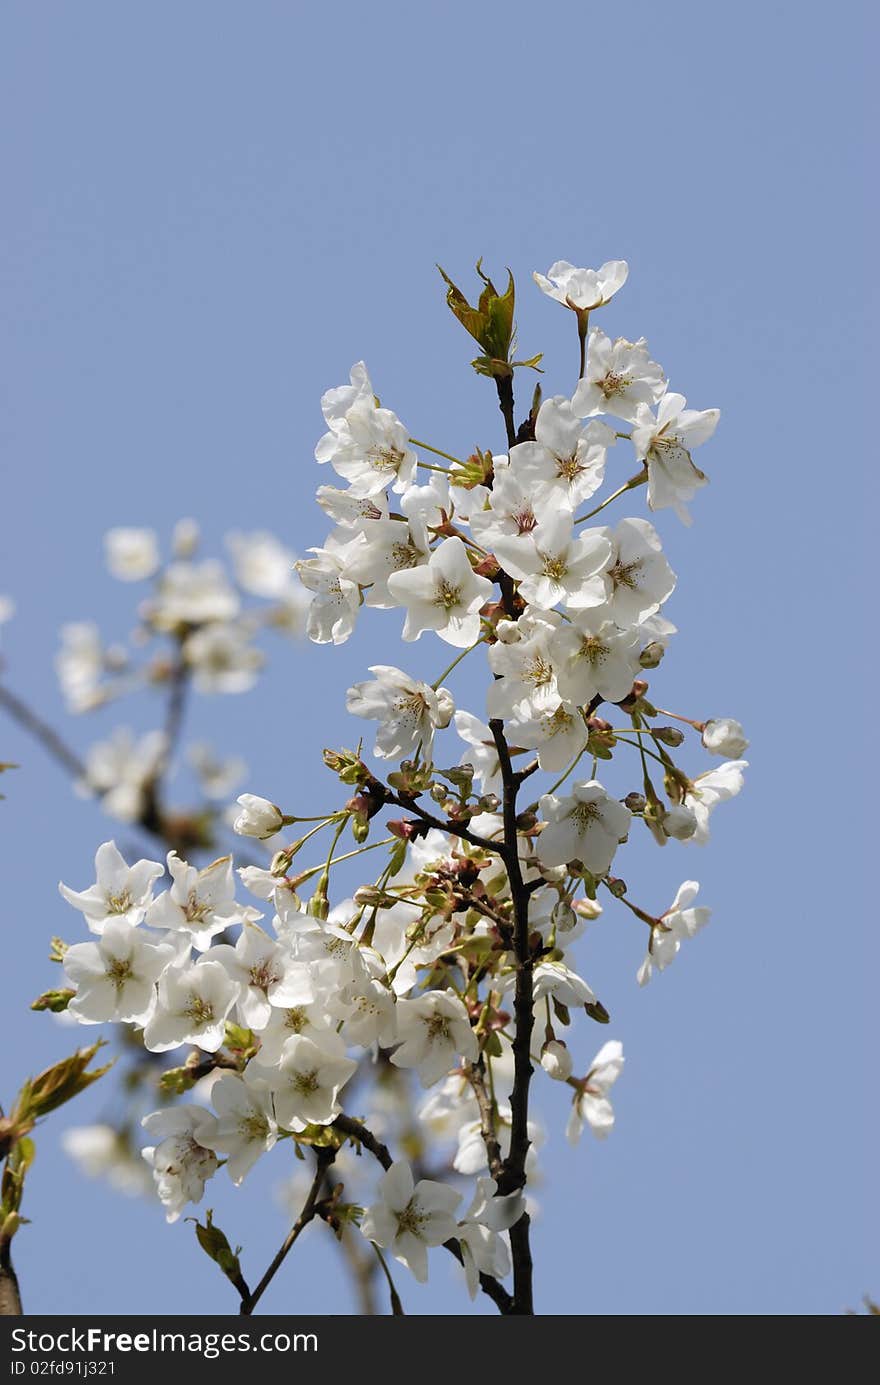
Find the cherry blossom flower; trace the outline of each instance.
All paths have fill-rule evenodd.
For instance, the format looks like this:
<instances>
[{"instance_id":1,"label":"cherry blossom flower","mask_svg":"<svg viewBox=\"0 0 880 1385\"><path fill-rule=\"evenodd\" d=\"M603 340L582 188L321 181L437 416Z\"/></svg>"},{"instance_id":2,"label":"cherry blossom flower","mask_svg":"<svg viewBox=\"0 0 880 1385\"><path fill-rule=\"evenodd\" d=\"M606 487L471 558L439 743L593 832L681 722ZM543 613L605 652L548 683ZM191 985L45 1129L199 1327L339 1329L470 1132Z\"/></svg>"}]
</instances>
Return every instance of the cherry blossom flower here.
<instances>
[{"instance_id":1,"label":"cherry blossom flower","mask_svg":"<svg viewBox=\"0 0 880 1385\"><path fill-rule=\"evenodd\" d=\"M709 838L709 818L716 805L735 796L742 790L744 782L743 771L749 766L746 760L736 760L724 764L695 778L683 800L684 806L691 809L696 817L696 829L688 839L690 844L705 845Z\"/></svg>"},{"instance_id":2,"label":"cherry blossom flower","mask_svg":"<svg viewBox=\"0 0 880 1385\"><path fill-rule=\"evenodd\" d=\"M586 530L575 534L570 513L561 508L529 534L518 538L501 538L495 544L495 555L506 571L520 582L520 596L540 610L548 611L561 602L571 611L602 605L606 599L606 581L603 574L613 554L607 531L600 529Z\"/></svg>"},{"instance_id":3,"label":"cherry blossom flower","mask_svg":"<svg viewBox=\"0 0 880 1385\"><path fill-rule=\"evenodd\" d=\"M235 624L215 622L198 629L188 636L183 645L183 655L193 674L193 685L197 691L210 694L214 693L235 694L246 692L255 685L258 673L265 661L262 652L253 646L246 630Z\"/></svg>"},{"instance_id":4,"label":"cherry blossom flower","mask_svg":"<svg viewBox=\"0 0 880 1385\"><path fill-rule=\"evenodd\" d=\"M556 261L544 275L534 272L533 277L541 290L548 296L578 312L590 311L607 304L623 285L628 275L627 261L607 261L598 270L577 268L565 261Z\"/></svg>"},{"instance_id":5,"label":"cherry blossom flower","mask_svg":"<svg viewBox=\"0 0 880 1385\"><path fill-rule=\"evenodd\" d=\"M453 1214L462 1196L444 1183L424 1179L415 1184L409 1163L401 1161L393 1164L380 1178L378 1186L379 1200L367 1208L361 1223L361 1230L368 1239L383 1248L389 1249L394 1257L411 1271L418 1282L425 1283L428 1278L428 1248L440 1245L456 1236L458 1230Z\"/></svg>"},{"instance_id":6,"label":"cherry blossom flower","mask_svg":"<svg viewBox=\"0 0 880 1385\"><path fill-rule=\"evenodd\" d=\"M238 987L237 1010L242 1024L258 1031L270 1020L272 1007L283 1007L311 1003L314 998L314 984L308 968L296 959L284 945L274 940L253 922L245 922L235 945L221 944L212 947L205 957L222 964Z\"/></svg>"},{"instance_id":7,"label":"cherry blossom flower","mask_svg":"<svg viewBox=\"0 0 880 1385\"><path fill-rule=\"evenodd\" d=\"M621 337L614 341L598 328L589 332L585 373L575 390L572 402L573 413L582 418L603 413L631 422L635 420L639 405L652 406L663 396L666 384L662 368L650 359L644 337L633 343Z\"/></svg>"},{"instance_id":8,"label":"cherry blossom flower","mask_svg":"<svg viewBox=\"0 0 880 1385\"><path fill-rule=\"evenodd\" d=\"M151 609L153 620L162 629L174 629L179 626L198 625L216 621L229 621L237 615L240 607L239 596L229 582L225 569L219 561L209 559L198 563L179 561L168 565L161 574L156 600Z\"/></svg>"},{"instance_id":9,"label":"cherry blossom flower","mask_svg":"<svg viewBox=\"0 0 880 1385\"><path fill-rule=\"evenodd\" d=\"M573 785L571 794L564 797L546 793L540 800L540 810L546 824L538 840L538 855L543 865L552 866L578 860L594 875L601 876L609 869L618 845L627 835L632 815L623 804L610 797L598 781L592 780Z\"/></svg>"},{"instance_id":10,"label":"cherry blossom flower","mask_svg":"<svg viewBox=\"0 0 880 1385\"><path fill-rule=\"evenodd\" d=\"M510 471L526 493L532 495L534 506L565 507L572 512L600 487L604 477L607 449L617 441L615 431L597 419L584 424L567 398L558 395L541 403L535 425L535 440L520 443L510 449Z\"/></svg>"},{"instance_id":11,"label":"cherry blossom flower","mask_svg":"<svg viewBox=\"0 0 880 1385\"><path fill-rule=\"evenodd\" d=\"M200 1203L204 1193L205 1184L217 1171L218 1161L214 1152L200 1141L216 1136L217 1122L211 1113L195 1106L183 1106L156 1111L143 1118L142 1124L149 1134L158 1138L158 1143L140 1151L152 1170L159 1198L166 1210L166 1220L170 1223L177 1221L187 1203Z\"/></svg>"},{"instance_id":12,"label":"cherry blossom flower","mask_svg":"<svg viewBox=\"0 0 880 1385\"><path fill-rule=\"evenodd\" d=\"M242 810L233 823L234 831L238 834L265 840L277 834L284 824L284 817L279 808L268 800L259 796L247 793L239 796L237 800Z\"/></svg>"},{"instance_id":13,"label":"cherry blossom flower","mask_svg":"<svg viewBox=\"0 0 880 1385\"><path fill-rule=\"evenodd\" d=\"M458 1237L469 1296L474 1300L479 1288L479 1275L483 1273L502 1279L510 1272L511 1262L508 1247L499 1233L506 1231L522 1217L525 1207L523 1196L518 1192L503 1196L497 1196L497 1185L494 1179L482 1176L477 1181L474 1197L463 1219L458 1224Z\"/></svg>"},{"instance_id":14,"label":"cherry blossom flower","mask_svg":"<svg viewBox=\"0 0 880 1385\"><path fill-rule=\"evenodd\" d=\"M354 715L379 721L374 751L376 756L396 759L412 756L420 746L425 759L430 759L435 729L442 729L448 725L454 710L452 696L445 688L435 689L393 666L375 665L369 668L375 676L373 681L356 684L348 690L346 707Z\"/></svg>"},{"instance_id":15,"label":"cherry blossom flower","mask_svg":"<svg viewBox=\"0 0 880 1385\"><path fill-rule=\"evenodd\" d=\"M597 1053L586 1076L578 1087L566 1129L567 1138L572 1145L578 1142L585 1123L589 1125L594 1135L601 1139L605 1139L614 1125L614 1114L608 1093L620 1075L625 1061L621 1042L612 1040L605 1043Z\"/></svg>"},{"instance_id":16,"label":"cherry blossom flower","mask_svg":"<svg viewBox=\"0 0 880 1385\"><path fill-rule=\"evenodd\" d=\"M478 1045L464 1006L457 996L441 991L431 991L412 1000L400 1000L397 1005L397 1031L401 1044L391 1056L391 1062L398 1067L415 1068L423 1086L429 1086L453 1068L459 1055L466 1061L476 1061Z\"/></svg>"},{"instance_id":17,"label":"cherry blossom flower","mask_svg":"<svg viewBox=\"0 0 880 1385\"><path fill-rule=\"evenodd\" d=\"M227 1170L234 1184L239 1185L261 1155L271 1149L277 1141L278 1133L268 1094L255 1079L223 1071L211 1086L211 1102L216 1113L216 1126L199 1137L207 1148L227 1154Z\"/></svg>"},{"instance_id":18,"label":"cherry blossom flower","mask_svg":"<svg viewBox=\"0 0 880 1385\"><path fill-rule=\"evenodd\" d=\"M685 881L679 888L672 905L661 917L659 923L652 928L647 953L636 977L640 986L648 984L655 970L662 971L667 967L677 954L684 939L692 937L709 922L711 911L705 907L692 907L700 888L697 881Z\"/></svg>"},{"instance_id":19,"label":"cherry blossom flower","mask_svg":"<svg viewBox=\"0 0 880 1385\"><path fill-rule=\"evenodd\" d=\"M103 536L107 566L112 576L126 582L146 580L157 571L160 561L157 537L152 529L119 527L111 529Z\"/></svg>"},{"instance_id":20,"label":"cherry blossom flower","mask_svg":"<svg viewBox=\"0 0 880 1385\"><path fill-rule=\"evenodd\" d=\"M115 1021L124 1021L142 1025L149 1020L156 1002L156 982L173 958L174 948L149 937L122 917L108 918L98 941L73 944L67 948L63 960L64 972L76 991L68 1006L69 1013L82 1023L93 1024Z\"/></svg>"},{"instance_id":21,"label":"cherry blossom flower","mask_svg":"<svg viewBox=\"0 0 880 1385\"><path fill-rule=\"evenodd\" d=\"M262 916L254 908L236 903L232 856L221 857L200 871L180 858L174 850L167 854L167 867L173 882L170 890L164 892L149 906L147 921L151 927L172 930L189 934L195 947L204 952L210 945L213 937L233 925L256 920Z\"/></svg>"},{"instance_id":22,"label":"cherry blossom flower","mask_svg":"<svg viewBox=\"0 0 880 1385\"><path fill-rule=\"evenodd\" d=\"M659 536L651 524L642 518L628 518L620 521L614 531L604 530L612 544L613 552L605 571L607 606L604 613L624 629L637 625L654 614L674 590L676 579L663 554Z\"/></svg>"},{"instance_id":23,"label":"cherry blossom flower","mask_svg":"<svg viewBox=\"0 0 880 1385\"><path fill-rule=\"evenodd\" d=\"M551 649L559 670L557 680L560 694L582 706L588 706L596 695L609 702L618 702L630 693L633 681L640 673L641 636L638 627L623 629L605 617L605 607L595 610L579 611L570 622L558 628L551 639Z\"/></svg>"},{"instance_id":24,"label":"cherry blossom flower","mask_svg":"<svg viewBox=\"0 0 880 1385\"><path fill-rule=\"evenodd\" d=\"M446 538L433 552L427 564L408 570L393 572L388 579L388 589L394 600L408 609L403 632L404 641L417 640L425 630L434 630L441 639L455 647L466 648L476 642L480 631L479 609L489 600L493 585L485 578L477 575L469 563L465 546L459 537Z\"/></svg>"},{"instance_id":25,"label":"cherry blossom flower","mask_svg":"<svg viewBox=\"0 0 880 1385\"><path fill-rule=\"evenodd\" d=\"M142 859L129 866L113 841L106 841L98 848L95 858L96 882L85 891L76 892L60 881L58 890L67 902L83 913L91 931L100 935L109 919L120 918L132 925L140 924L152 902L155 883L164 873L164 867L158 862Z\"/></svg>"},{"instance_id":26,"label":"cherry blossom flower","mask_svg":"<svg viewBox=\"0 0 880 1385\"><path fill-rule=\"evenodd\" d=\"M307 631L309 639L317 643L343 644L353 631L361 601L360 587L347 576L347 545L334 544L331 537L324 548L313 548L309 551L315 556L296 562L296 570L304 587L313 594L307 620Z\"/></svg>"},{"instance_id":27,"label":"cherry blossom flower","mask_svg":"<svg viewBox=\"0 0 880 1385\"><path fill-rule=\"evenodd\" d=\"M226 1020L239 996L239 988L219 962L206 957L190 965L168 967L159 979L157 1004L144 1030L144 1045L150 1052L164 1052L186 1043L195 1045L206 1052L216 1052L224 1042Z\"/></svg>"},{"instance_id":28,"label":"cherry blossom flower","mask_svg":"<svg viewBox=\"0 0 880 1385\"><path fill-rule=\"evenodd\" d=\"M357 1062L339 1054L335 1047L328 1049L306 1035L295 1035L285 1043L278 1066L259 1070L272 1089L277 1121L282 1128L297 1131L309 1124L327 1125L340 1113L339 1092L357 1070Z\"/></svg>"},{"instance_id":29,"label":"cherry blossom flower","mask_svg":"<svg viewBox=\"0 0 880 1385\"><path fill-rule=\"evenodd\" d=\"M710 753L733 759L740 759L749 746L749 742L744 733L742 725L738 721L728 718L708 720L704 725L701 738L703 745Z\"/></svg>"},{"instance_id":30,"label":"cherry blossom flower","mask_svg":"<svg viewBox=\"0 0 880 1385\"><path fill-rule=\"evenodd\" d=\"M703 411L687 410L685 396L668 392L659 402L656 418L646 404L640 404L635 411L632 438L637 457L645 462L648 472L648 504L652 510L672 507L686 525L692 522L685 505L706 482L706 477L694 464L691 457L691 449L709 439L715 431L720 415L718 408Z\"/></svg>"}]
</instances>

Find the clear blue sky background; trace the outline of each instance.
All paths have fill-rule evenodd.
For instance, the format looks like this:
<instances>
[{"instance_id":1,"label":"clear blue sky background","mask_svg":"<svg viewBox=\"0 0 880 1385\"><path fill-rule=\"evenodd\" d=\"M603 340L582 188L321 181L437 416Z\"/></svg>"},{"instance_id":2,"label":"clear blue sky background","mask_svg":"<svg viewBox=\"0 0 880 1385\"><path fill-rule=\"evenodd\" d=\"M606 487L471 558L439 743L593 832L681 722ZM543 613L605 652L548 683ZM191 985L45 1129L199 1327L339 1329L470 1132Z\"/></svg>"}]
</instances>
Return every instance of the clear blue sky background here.
<instances>
[{"instance_id":1,"label":"clear blue sky background","mask_svg":"<svg viewBox=\"0 0 880 1385\"><path fill-rule=\"evenodd\" d=\"M653 685L662 705L742 718L753 740L747 793L718 811L707 851L635 846L620 859L633 894L662 909L681 880L696 873L715 914L710 928L644 993L633 981L643 942L626 912L609 909L581 953L582 969L613 1014L611 1031L583 1023L575 1041L584 1060L609 1032L627 1049L612 1139L567 1149L557 1101L536 1247L539 1307L547 1313L834 1314L880 1286L876 1216L876 1057L868 1017L876 976L873 903L862 868L874 815L866 555L877 544L864 480L876 441L858 421L869 375L867 252L873 208L865 186L869 53L877 47L861 5L634 3L619 12L590 3L256 4L7 4L0 48L3 540L1 584L20 609L3 638L13 683L59 723L65 718L50 666L62 621L99 614L109 637L125 635L132 592L106 578L99 545L107 526L198 516L215 548L228 527L272 527L301 552L327 529L312 499L320 393L364 356L380 393L418 435L451 450L502 443L492 387L469 371L469 343L444 306L435 260L466 284L475 258L518 275L521 347L546 353L550 389L571 389L576 366L570 316L540 297L528 276L560 256L585 265L625 256L632 277L601 325L649 343L693 406L723 408L718 438L699 457L712 477L686 532L667 511L660 526L681 585L668 611L682 631ZM45 1126L15 1252L31 1312L224 1311L233 1298L184 1225L167 1228L157 1207L116 1198L76 1174L57 1149L60 1129L101 1112L97 1094ZM12 726L1 723L0 753L23 767L4 781L0 1090L7 1100L27 1070L61 1055L81 1035L25 1008L56 976L45 959L48 935L75 929L55 882L86 883L95 846L114 830ZM253 695L200 702L199 720L251 764L250 787L287 802L327 793L318 746L351 740L343 691L372 661L400 659L399 617L374 615L343 650L277 646L271 675ZM268 1310L349 1311L335 1260L317 1228L265 1301ZM257 1271L284 1230L268 1190L287 1159L279 1149L268 1180L209 1199ZM461 1312L467 1302L450 1264L436 1264L432 1297L405 1285L412 1311ZM437 672L443 652L424 641L405 657L414 670ZM119 718L112 712L69 729L81 748ZM478 712L477 684L463 671L455 690ZM156 714L145 702L129 717L146 730Z\"/></svg>"}]
</instances>

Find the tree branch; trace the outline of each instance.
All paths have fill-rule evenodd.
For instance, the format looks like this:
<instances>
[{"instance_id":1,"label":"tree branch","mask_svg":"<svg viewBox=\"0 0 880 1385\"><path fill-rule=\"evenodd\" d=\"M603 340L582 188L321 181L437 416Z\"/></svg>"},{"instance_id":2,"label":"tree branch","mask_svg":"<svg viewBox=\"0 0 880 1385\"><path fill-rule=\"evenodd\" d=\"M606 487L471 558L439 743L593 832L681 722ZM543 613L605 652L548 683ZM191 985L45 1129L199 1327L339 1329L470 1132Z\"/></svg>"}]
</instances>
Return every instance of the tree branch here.
<instances>
[{"instance_id":1,"label":"tree branch","mask_svg":"<svg viewBox=\"0 0 880 1385\"><path fill-rule=\"evenodd\" d=\"M485 1079L485 1059L482 1053L478 1062L468 1065L466 1072L467 1078L474 1092L479 1107L481 1135L486 1147L489 1170L496 1182L502 1174L503 1166L503 1159L496 1132L495 1105L487 1089Z\"/></svg>"},{"instance_id":2,"label":"tree branch","mask_svg":"<svg viewBox=\"0 0 880 1385\"><path fill-rule=\"evenodd\" d=\"M531 1040L534 1021L532 963L529 935L529 892L523 880L519 857L516 802L518 786L501 720L493 719L489 723L498 752L503 788L504 858L509 880L514 914L514 948L517 964L514 1005L514 1084L511 1099L512 1120L510 1150L497 1181L499 1194L508 1194L523 1188L526 1182L525 1166L530 1144L528 1132L528 1099L532 1073ZM533 1315L532 1266L529 1233L530 1220L526 1212L510 1230L514 1277L513 1314Z\"/></svg>"},{"instance_id":3,"label":"tree branch","mask_svg":"<svg viewBox=\"0 0 880 1385\"><path fill-rule=\"evenodd\" d=\"M501 856L503 852L499 844L471 832L468 828L453 821L440 819L422 809L416 802L401 795L388 793L386 803L400 807L418 817L421 822L444 833L457 836L484 850Z\"/></svg>"},{"instance_id":4,"label":"tree branch","mask_svg":"<svg viewBox=\"0 0 880 1385\"><path fill-rule=\"evenodd\" d=\"M300 1214L256 1288L247 1297L243 1296L240 1308L240 1315L252 1315L254 1308L276 1274L301 1233L317 1214L317 1207L326 1172L335 1157L335 1150L319 1147L316 1150L317 1167L315 1176Z\"/></svg>"},{"instance_id":5,"label":"tree branch","mask_svg":"<svg viewBox=\"0 0 880 1385\"><path fill-rule=\"evenodd\" d=\"M0 704L21 727L37 740L56 762L60 764L67 772L79 779L86 777L86 766L54 729L34 712L15 694L4 685L0 684Z\"/></svg>"}]
</instances>

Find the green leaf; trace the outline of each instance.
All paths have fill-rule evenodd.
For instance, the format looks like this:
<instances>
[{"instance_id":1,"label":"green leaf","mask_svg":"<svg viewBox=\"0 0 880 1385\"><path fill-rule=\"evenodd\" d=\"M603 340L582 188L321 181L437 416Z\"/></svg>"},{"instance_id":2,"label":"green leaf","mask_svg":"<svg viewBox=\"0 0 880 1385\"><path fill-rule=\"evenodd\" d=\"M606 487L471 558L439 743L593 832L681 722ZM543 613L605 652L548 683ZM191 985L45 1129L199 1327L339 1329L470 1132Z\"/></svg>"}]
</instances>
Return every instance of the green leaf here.
<instances>
[{"instance_id":1,"label":"green leaf","mask_svg":"<svg viewBox=\"0 0 880 1385\"><path fill-rule=\"evenodd\" d=\"M104 1046L104 1041L100 1040L92 1046L79 1050L70 1057L45 1070L36 1077L25 1082L18 1096L14 1112L16 1119L35 1120L56 1109L84 1090L108 1071L113 1062L90 1072L86 1070L100 1047Z\"/></svg>"},{"instance_id":2,"label":"green leaf","mask_svg":"<svg viewBox=\"0 0 880 1385\"><path fill-rule=\"evenodd\" d=\"M241 1291L247 1292L242 1276L238 1254L233 1251L226 1236L219 1227L214 1226L212 1209L206 1209L206 1222L204 1226L195 1218L186 1219L193 1221L199 1244L208 1256L219 1266L226 1277Z\"/></svg>"}]
</instances>

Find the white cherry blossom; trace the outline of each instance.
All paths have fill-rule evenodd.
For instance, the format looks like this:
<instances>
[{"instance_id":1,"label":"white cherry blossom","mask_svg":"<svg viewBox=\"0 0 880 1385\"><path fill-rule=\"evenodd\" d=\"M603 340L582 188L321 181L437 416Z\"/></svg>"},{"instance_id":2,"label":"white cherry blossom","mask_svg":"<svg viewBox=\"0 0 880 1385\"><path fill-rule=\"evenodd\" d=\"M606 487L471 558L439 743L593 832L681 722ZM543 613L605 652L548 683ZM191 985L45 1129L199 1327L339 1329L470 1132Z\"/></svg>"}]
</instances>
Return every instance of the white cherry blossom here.
<instances>
[{"instance_id":1,"label":"white cherry blossom","mask_svg":"<svg viewBox=\"0 0 880 1385\"><path fill-rule=\"evenodd\" d=\"M237 1000L239 989L220 963L205 957L190 965L168 967L159 979L157 1004L144 1030L144 1045L150 1052L164 1052L186 1043L194 1045L206 1052L216 1052L224 1042L226 1020Z\"/></svg>"},{"instance_id":2,"label":"white cherry blossom","mask_svg":"<svg viewBox=\"0 0 880 1385\"><path fill-rule=\"evenodd\" d=\"M648 503L651 509L673 508L684 523L690 524L691 520L686 506L699 488L706 484L706 476L693 464L690 450L712 437L721 414L718 409L699 411L686 409L686 397L676 393L667 393L659 402L656 417L647 405L640 404L635 413L632 431L632 438L637 457L645 462L648 473Z\"/></svg>"},{"instance_id":3,"label":"white cherry blossom","mask_svg":"<svg viewBox=\"0 0 880 1385\"><path fill-rule=\"evenodd\" d=\"M164 873L164 867L157 862L141 858L130 867L112 840L103 843L98 849L95 858L96 883L84 891L78 893L60 881L58 889L63 898L75 908L82 912L91 931L100 935L109 919L120 918L132 925L140 924L152 902L155 883Z\"/></svg>"},{"instance_id":4,"label":"white cherry blossom","mask_svg":"<svg viewBox=\"0 0 880 1385\"><path fill-rule=\"evenodd\" d=\"M542 402L535 424L535 439L512 446L509 456L510 471L527 494L531 495L535 506L557 509L561 506L573 511L597 491L604 478L607 449L617 441L615 431L597 419L584 424L567 397L557 396Z\"/></svg>"},{"instance_id":5,"label":"white cherry blossom","mask_svg":"<svg viewBox=\"0 0 880 1385\"><path fill-rule=\"evenodd\" d=\"M457 996L443 991L431 991L412 1000L400 1000L397 1005L398 1037L402 1042L391 1056L391 1062L398 1067L415 1068L423 1086L429 1086L451 1070L459 1057L472 1062L477 1058L478 1045L464 1006Z\"/></svg>"},{"instance_id":6,"label":"white cherry blossom","mask_svg":"<svg viewBox=\"0 0 880 1385\"><path fill-rule=\"evenodd\" d=\"M495 556L507 572L519 581L521 597L539 609L548 611L561 602L570 610L599 606L605 601L607 584L603 574L612 557L611 543L605 530L597 529L574 532L571 514L565 509L561 509L528 534L517 538L501 538L495 544Z\"/></svg>"},{"instance_id":7,"label":"white cherry blossom","mask_svg":"<svg viewBox=\"0 0 880 1385\"><path fill-rule=\"evenodd\" d=\"M597 1138L605 1139L614 1125L614 1114L608 1093L620 1075L625 1061L621 1042L612 1039L603 1045L595 1056L588 1072L576 1093L566 1130L569 1143L577 1144L586 1122Z\"/></svg>"},{"instance_id":8,"label":"white cherry blossom","mask_svg":"<svg viewBox=\"0 0 880 1385\"><path fill-rule=\"evenodd\" d=\"M454 710L452 696L445 688L435 689L393 666L373 665L369 671L376 676L372 681L356 684L348 690L346 704L348 711L354 715L379 721L374 751L378 757L399 759L412 756L420 746L425 759L430 759L435 729L442 729L448 725Z\"/></svg>"},{"instance_id":9,"label":"white cherry blossom","mask_svg":"<svg viewBox=\"0 0 880 1385\"><path fill-rule=\"evenodd\" d=\"M585 374L577 386L572 401L573 412L580 418L602 413L630 422L634 421L639 405L652 406L663 396L666 385L662 367L650 359L645 338L632 342L622 338L613 341L599 329L593 329L588 336Z\"/></svg>"},{"instance_id":10,"label":"white cherry blossom","mask_svg":"<svg viewBox=\"0 0 880 1385\"><path fill-rule=\"evenodd\" d=\"M408 608L403 633L404 641L417 640L425 630L433 630L444 641L456 647L466 648L476 642L480 632L479 610L490 598L493 586L487 579L476 574L470 564L465 546L459 537L446 538L433 552L427 564L412 569L395 572L388 577L388 589L395 602Z\"/></svg>"},{"instance_id":11,"label":"white cherry blossom","mask_svg":"<svg viewBox=\"0 0 880 1385\"><path fill-rule=\"evenodd\" d=\"M679 888L672 905L660 918L659 923L652 928L647 952L636 978L640 986L648 984L655 970L663 971L679 952L682 941L693 936L708 923L711 915L710 909L704 906L692 907L700 888L696 881L685 881Z\"/></svg>"},{"instance_id":12,"label":"white cherry blossom","mask_svg":"<svg viewBox=\"0 0 880 1385\"><path fill-rule=\"evenodd\" d=\"M389 1249L394 1257L411 1271L418 1282L423 1283L428 1280L428 1261L427 1250L457 1236L457 1226L453 1214L462 1197L446 1184L424 1179L415 1184L409 1164L401 1161L393 1164L380 1178L378 1188L379 1200L367 1208L361 1224L363 1234L382 1248Z\"/></svg>"},{"instance_id":13,"label":"white cherry blossom","mask_svg":"<svg viewBox=\"0 0 880 1385\"><path fill-rule=\"evenodd\" d=\"M156 982L174 957L174 950L170 945L159 942L120 917L107 919L98 941L73 944L67 948L63 960L64 972L76 991L68 1006L69 1013L82 1023L91 1024L120 1021L143 1025L151 1017L156 1001Z\"/></svg>"},{"instance_id":14,"label":"white cherry blossom","mask_svg":"<svg viewBox=\"0 0 880 1385\"><path fill-rule=\"evenodd\" d=\"M143 1118L142 1125L158 1144L142 1149L141 1154L153 1172L159 1198L166 1210L166 1220L170 1223L177 1221L187 1203L199 1203L203 1197L205 1184L218 1169L218 1161L214 1152L200 1141L216 1136L217 1122L210 1112L196 1106L185 1106L159 1110Z\"/></svg>"},{"instance_id":15,"label":"white cherry blossom","mask_svg":"<svg viewBox=\"0 0 880 1385\"><path fill-rule=\"evenodd\" d=\"M624 284L628 275L628 265L626 261L609 261L602 264L599 269L577 268L568 262L561 259L552 265L545 275L533 271L533 277L541 290L548 296L578 312L588 312L609 302Z\"/></svg>"},{"instance_id":16,"label":"white cherry blossom","mask_svg":"<svg viewBox=\"0 0 880 1385\"><path fill-rule=\"evenodd\" d=\"M546 824L538 840L537 849L539 858L545 866L561 865L577 859L593 874L601 876L609 869L618 845L627 835L632 815L622 803L610 797L597 780L573 784L571 795L561 797L546 793L540 800L540 812Z\"/></svg>"}]
</instances>

